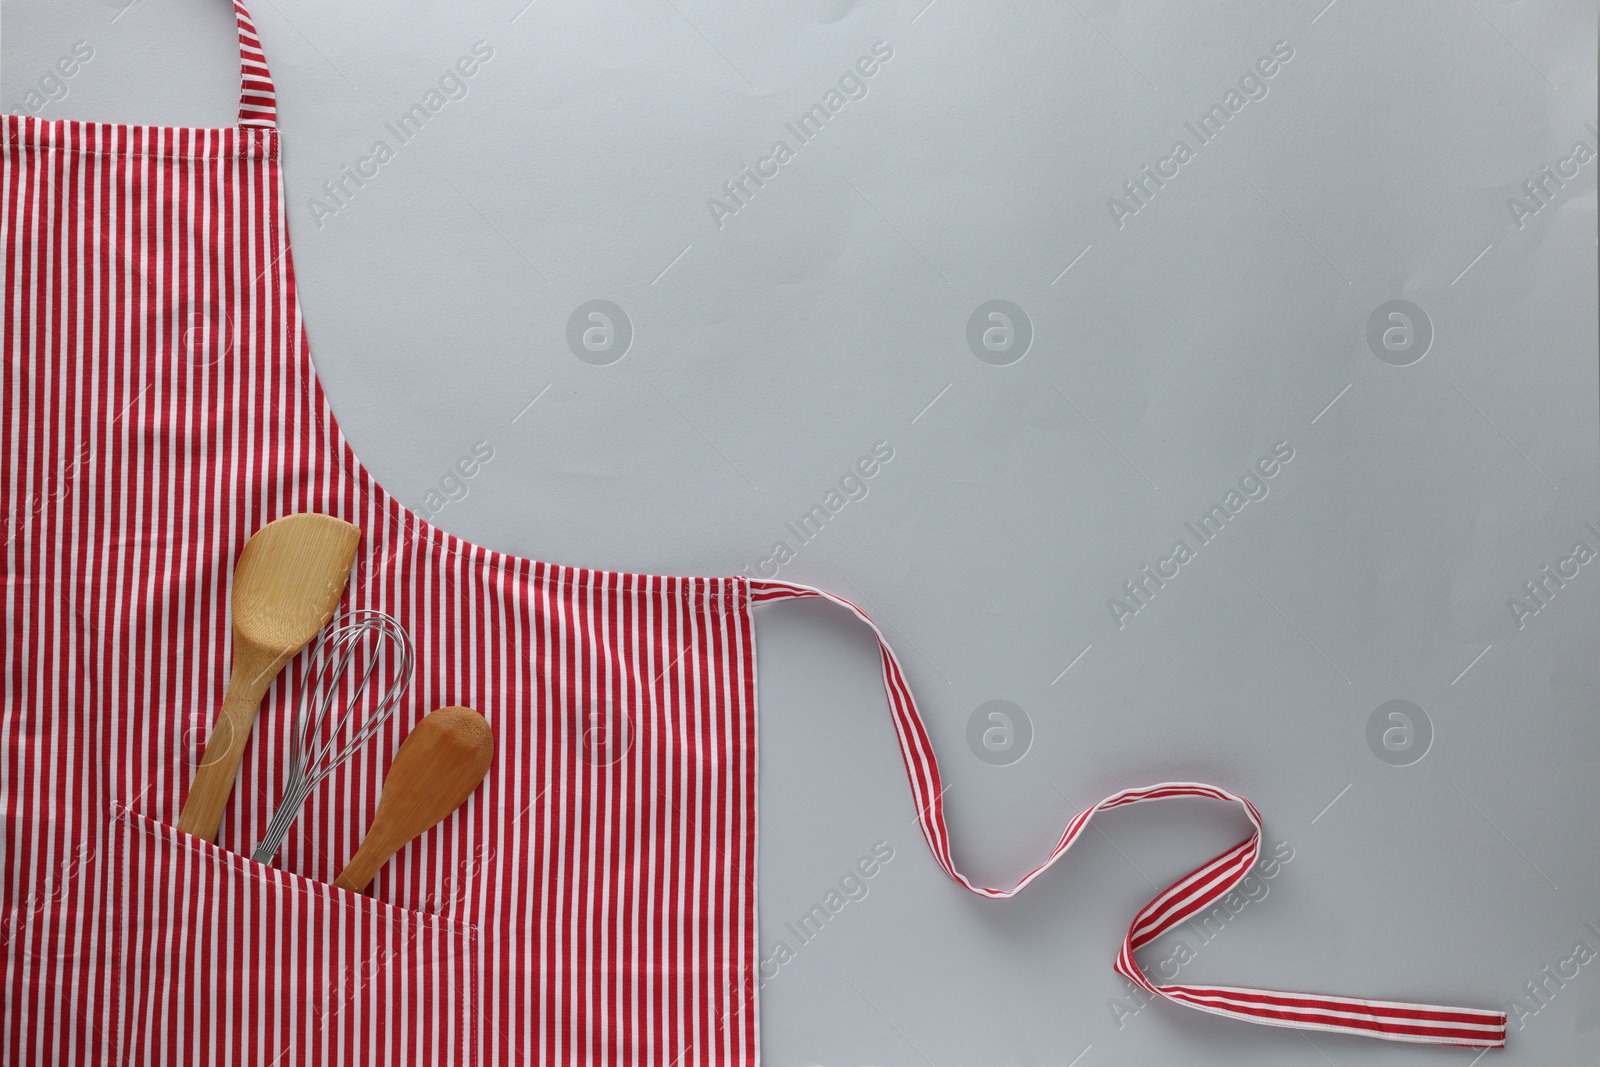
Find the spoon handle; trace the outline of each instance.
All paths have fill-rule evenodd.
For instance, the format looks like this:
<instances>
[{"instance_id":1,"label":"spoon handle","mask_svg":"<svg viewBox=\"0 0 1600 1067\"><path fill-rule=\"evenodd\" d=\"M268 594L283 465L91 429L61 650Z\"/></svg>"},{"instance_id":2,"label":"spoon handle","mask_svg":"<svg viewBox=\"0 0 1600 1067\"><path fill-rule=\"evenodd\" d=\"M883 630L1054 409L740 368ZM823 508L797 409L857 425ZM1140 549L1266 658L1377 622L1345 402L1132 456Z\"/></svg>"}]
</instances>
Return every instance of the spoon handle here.
<instances>
[{"instance_id":1,"label":"spoon handle","mask_svg":"<svg viewBox=\"0 0 1600 1067\"><path fill-rule=\"evenodd\" d=\"M399 846L388 842L380 845L369 835L335 880L334 885L338 888L357 893L364 892L380 868L394 855Z\"/></svg>"},{"instance_id":2,"label":"spoon handle","mask_svg":"<svg viewBox=\"0 0 1600 1067\"><path fill-rule=\"evenodd\" d=\"M194 775L177 823L178 829L208 841L215 840L262 697L281 668L283 662L236 641L239 652L231 674L223 704L209 735L203 757Z\"/></svg>"}]
</instances>

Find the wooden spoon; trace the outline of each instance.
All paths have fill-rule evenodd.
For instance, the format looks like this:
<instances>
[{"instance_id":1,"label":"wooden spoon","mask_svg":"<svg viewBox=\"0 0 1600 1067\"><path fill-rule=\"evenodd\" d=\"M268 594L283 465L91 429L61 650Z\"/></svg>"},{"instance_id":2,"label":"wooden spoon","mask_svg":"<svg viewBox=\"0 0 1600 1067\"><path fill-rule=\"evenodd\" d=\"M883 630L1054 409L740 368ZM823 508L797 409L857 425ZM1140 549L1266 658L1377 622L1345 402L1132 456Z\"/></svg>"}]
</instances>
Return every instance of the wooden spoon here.
<instances>
[{"instance_id":1,"label":"wooden spoon","mask_svg":"<svg viewBox=\"0 0 1600 1067\"><path fill-rule=\"evenodd\" d=\"M326 625L343 594L360 537L359 528L326 514L302 513L281 517L258 530L245 545L234 572L232 669L224 700L178 820L178 828L208 841L214 839L264 693L286 663Z\"/></svg>"},{"instance_id":2,"label":"wooden spoon","mask_svg":"<svg viewBox=\"0 0 1600 1067\"><path fill-rule=\"evenodd\" d=\"M375 816L361 845L335 881L337 887L362 893L378 871L400 848L435 825L459 808L485 777L493 757L493 738L489 725L476 711L465 707L443 707L425 716L404 739L388 770Z\"/></svg>"}]
</instances>

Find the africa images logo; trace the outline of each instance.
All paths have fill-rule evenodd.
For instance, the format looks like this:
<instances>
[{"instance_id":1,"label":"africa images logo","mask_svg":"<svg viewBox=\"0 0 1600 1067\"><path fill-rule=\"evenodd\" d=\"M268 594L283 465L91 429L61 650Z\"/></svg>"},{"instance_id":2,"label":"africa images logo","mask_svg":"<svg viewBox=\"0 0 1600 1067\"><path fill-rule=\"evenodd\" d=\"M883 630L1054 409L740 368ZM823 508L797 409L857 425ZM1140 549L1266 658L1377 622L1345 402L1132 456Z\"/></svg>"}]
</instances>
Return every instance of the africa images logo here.
<instances>
[{"instance_id":1,"label":"africa images logo","mask_svg":"<svg viewBox=\"0 0 1600 1067\"><path fill-rule=\"evenodd\" d=\"M1265 500L1271 492L1270 483L1295 456L1294 448L1288 441L1281 441L1274 445L1270 453L1259 458L1216 503L1196 519L1184 523L1185 536L1175 541L1169 554L1144 567L1135 578L1124 582L1121 593L1107 599L1107 607L1118 630L1124 629L1129 619L1141 612L1155 599L1156 593L1179 576L1183 568L1197 557L1200 549L1215 541L1223 530L1251 504Z\"/></svg>"},{"instance_id":2,"label":"africa images logo","mask_svg":"<svg viewBox=\"0 0 1600 1067\"><path fill-rule=\"evenodd\" d=\"M375 139L367 154L341 167L337 177L323 182L321 194L308 198L308 209L318 229L350 203L362 188L378 177L383 167L398 157L399 151L420 134L427 124L451 102L465 99L470 91L470 82L495 55L494 48L481 39L439 76L420 101L413 102L409 109L384 125L387 136Z\"/></svg>"},{"instance_id":3,"label":"africa images logo","mask_svg":"<svg viewBox=\"0 0 1600 1067\"><path fill-rule=\"evenodd\" d=\"M723 229L727 218L737 214L767 182L777 177L782 167L796 158L799 147L809 144L833 118L842 112L849 103L865 99L869 91L869 82L894 56L894 49L883 39L871 44L870 53L862 56L836 80L836 85L825 92L820 100L783 127L794 143L786 137L775 140L766 154L751 165L744 166L736 176L722 183L721 197L713 196L706 201L711 219L719 231Z\"/></svg>"},{"instance_id":4,"label":"africa images logo","mask_svg":"<svg viewBox=\"0 0 1600 1067\"><path fill-rule=\"evenodd\" d=\"M1269 82L1296 56L1293 47L1285 40L1279 40L1245 72L1217 103L1194 120L1184 122L1185 134L1153 165L1145 164L1136 177L1124 183L1121 196L1112 196L1106 201L1111 220L1119 230L1125 227L1128 219L1138 214L1167 183L1179 175L1183 166L1191 162L1203 148L1219 137L1226 127L1252 102L1264 100L1270 92Z\"/></svg>"},{"instance_id":5,"label":"africa images logo","mask_svg":"<svg viewBox=\"0 0 1600 1067\"><path fill-rule=\"evenodd\" d=\"M896 455L892 445L884 439L873 444L870 454L863 455L843 473L824 495L799 517L784 524L784 531L793 538L793 545L787 538L775 540L769 553L743 571L751 578L774 578L787 565L795 559L800 549L815 540L849 503L864 500L871 490L868 481L877 475Z\"/></svg>"}]
</instances>

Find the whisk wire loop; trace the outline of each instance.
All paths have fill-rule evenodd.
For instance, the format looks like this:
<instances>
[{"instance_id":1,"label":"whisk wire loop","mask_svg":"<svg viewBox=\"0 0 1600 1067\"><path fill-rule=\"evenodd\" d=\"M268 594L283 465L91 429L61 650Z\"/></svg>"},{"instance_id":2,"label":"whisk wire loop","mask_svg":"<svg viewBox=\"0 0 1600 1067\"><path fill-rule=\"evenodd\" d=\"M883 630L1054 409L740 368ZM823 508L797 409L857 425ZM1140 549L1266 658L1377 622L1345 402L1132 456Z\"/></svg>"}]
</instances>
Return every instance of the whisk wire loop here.
<instances>
[{"instance_id":1,"label":"whisk wire loop","mask_svg":"<svg viewBox=\"0 0 1600 1067\"><path fill-rule=\"evenodd\" d=\"M308 797L320 783L361 750L390 719L409 685L413 669L413 646L408 632L392 615L373 609L358 609L338 616L312 648L302 672L302 697L291 727L289 761L280 801L252 857L259 862L270 862ZM331 728L326 727L357 654L367 655L352 690ZM362 718L357 718L374 678L389 678L374 708ZM377 674L391 659L393 669Z\"/></svg>"}]
</instances>

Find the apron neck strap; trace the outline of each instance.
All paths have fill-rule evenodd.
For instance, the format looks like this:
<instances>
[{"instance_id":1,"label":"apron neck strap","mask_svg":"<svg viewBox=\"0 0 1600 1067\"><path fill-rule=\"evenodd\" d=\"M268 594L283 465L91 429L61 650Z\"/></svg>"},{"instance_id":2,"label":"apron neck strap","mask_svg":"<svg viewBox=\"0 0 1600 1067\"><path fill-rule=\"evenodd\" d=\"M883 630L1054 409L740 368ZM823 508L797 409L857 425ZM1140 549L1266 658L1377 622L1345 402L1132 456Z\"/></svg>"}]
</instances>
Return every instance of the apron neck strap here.
<instances>
[{"instance_id":1,"label":"apron neck strap","mask_svg":"<svg viewBox=\"0 0 1600 1067\"><path fill-rule=\"evenodd\" d=\"M233 5L237 19L241 67L241 92L238 124L242 127L252 127L272 129L276 127L276 104L274 88L257 33L247 10L241 0L234 0Z\"/></svg>"}]
</instances>

